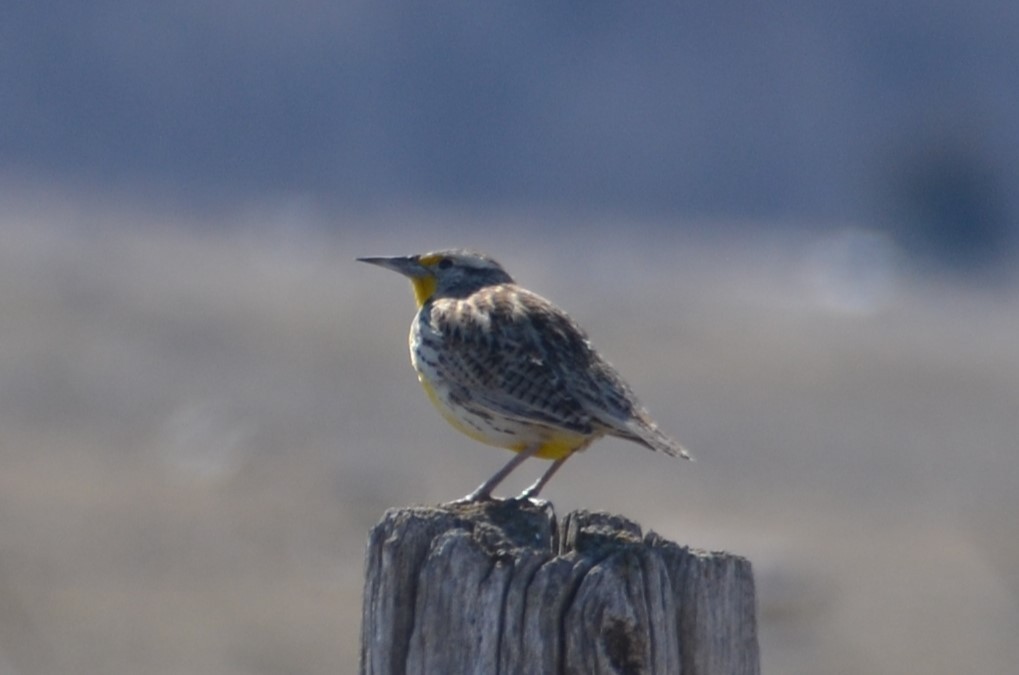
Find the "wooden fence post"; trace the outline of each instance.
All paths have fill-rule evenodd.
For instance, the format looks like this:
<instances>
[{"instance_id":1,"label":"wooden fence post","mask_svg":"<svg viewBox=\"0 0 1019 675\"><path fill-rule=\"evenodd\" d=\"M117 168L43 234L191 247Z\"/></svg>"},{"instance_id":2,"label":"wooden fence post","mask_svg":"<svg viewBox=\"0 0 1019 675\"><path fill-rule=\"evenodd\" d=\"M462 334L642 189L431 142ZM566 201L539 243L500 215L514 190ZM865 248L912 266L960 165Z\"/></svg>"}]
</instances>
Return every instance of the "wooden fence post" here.
<instances>
[{"instance_id":1,"label":"wooden fence post","mask_svg":"<svg viewBox=\"0 0 1019 675\"><path fill-rule=\"evenodd\" d=\"M509 501L393 509L371 531L367 548L360 665L362 675L476 675L493 674L758 675L760 671L756 631L754 584L749 561L736 555L698 551L669 542L652 532L644 536L638 525L620 516L582 511L570 513L558 523L551 505Z\"/></svg>"}]
</instances>

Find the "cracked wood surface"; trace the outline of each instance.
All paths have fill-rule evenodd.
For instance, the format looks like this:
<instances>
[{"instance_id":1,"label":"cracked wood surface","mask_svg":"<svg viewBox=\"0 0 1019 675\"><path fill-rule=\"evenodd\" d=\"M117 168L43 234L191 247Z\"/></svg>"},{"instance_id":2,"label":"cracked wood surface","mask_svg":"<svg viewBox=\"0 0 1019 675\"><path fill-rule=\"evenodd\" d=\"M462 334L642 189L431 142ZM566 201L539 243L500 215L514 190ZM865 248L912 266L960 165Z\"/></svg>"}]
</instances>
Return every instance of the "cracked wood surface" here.
<instances>
[{"instance_id":1,"label":"cracked wood surface","mask_svg":"<svg viewBox=\"0 0 1019 675\"><path fill-rule=\"evenodd\" d=\"M363 675L482 674L758 675L759 667L753 578L748 560L726 553L700 551L674 544L620 516L578 510L558 521L551 506L507 501L393 509L371 531L367 548L360 671Z\"/></svg>"}]
</instances>

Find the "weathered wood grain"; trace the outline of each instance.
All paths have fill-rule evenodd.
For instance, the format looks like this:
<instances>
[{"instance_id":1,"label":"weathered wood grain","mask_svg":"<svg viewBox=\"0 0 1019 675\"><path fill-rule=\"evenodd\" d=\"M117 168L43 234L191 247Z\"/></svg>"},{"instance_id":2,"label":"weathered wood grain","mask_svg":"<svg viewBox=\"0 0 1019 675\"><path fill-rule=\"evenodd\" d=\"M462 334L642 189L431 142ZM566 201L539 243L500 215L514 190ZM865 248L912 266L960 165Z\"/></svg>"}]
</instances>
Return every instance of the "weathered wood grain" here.
<instances>
[{"instance_id":1,"label":"weathered wood grain","mask_svg":"<svg viewBox=\"0 0 1019 675\"><path fill-rule=\"evenodd\" d=\"M372 530L367 547L360 670L363 675L480 674L758 675L759 667L753 578L748 560L734 555L699 551L667 542L652 532L644 536L638 525L620 516L582 511L570 513L558 523L551 506L510 500L390 510Z\"/></svg>"}]
</instances>

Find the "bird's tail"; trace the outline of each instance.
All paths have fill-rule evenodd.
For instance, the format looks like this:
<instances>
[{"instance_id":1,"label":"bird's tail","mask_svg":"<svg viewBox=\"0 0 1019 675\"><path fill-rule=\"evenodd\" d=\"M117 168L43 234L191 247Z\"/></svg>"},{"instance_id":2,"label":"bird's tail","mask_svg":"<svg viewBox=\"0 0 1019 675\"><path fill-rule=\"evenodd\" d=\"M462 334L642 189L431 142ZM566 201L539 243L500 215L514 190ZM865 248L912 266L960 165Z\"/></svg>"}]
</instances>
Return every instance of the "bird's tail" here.
<instances>
[{"instance_id":1,"label":"bird's tail","mask_svg":"<svg viewBox=\"0 0 1019 675\"><path fill-rule=\"evenodd\" d=\"M619 435L630 440L637 442L653 450L672 456L689 460L693 460L692 456L683 446L660 430L654 422L649 419L634 418L627 426L628 433Z\"/></svg>"}]
</instances>

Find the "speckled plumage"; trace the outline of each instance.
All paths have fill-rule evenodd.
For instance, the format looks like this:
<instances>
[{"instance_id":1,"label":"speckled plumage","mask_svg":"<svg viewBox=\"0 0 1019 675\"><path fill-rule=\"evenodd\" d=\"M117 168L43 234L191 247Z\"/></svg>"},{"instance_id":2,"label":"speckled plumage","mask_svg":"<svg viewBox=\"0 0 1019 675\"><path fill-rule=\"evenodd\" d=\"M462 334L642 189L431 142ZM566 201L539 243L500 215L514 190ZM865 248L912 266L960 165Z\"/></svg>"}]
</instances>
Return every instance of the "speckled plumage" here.
<instances>
[{"instance_id":1,"label":"speckled plumage","mask_svg":"<svg viewBox=\"0 0 1019 675\"><path fill-rule=\"evenodd\" d=\"M490 257L468 251L454 250L401 258L363 259L411 277L420 306L410 332L411 358L426 392L449 422L476 440L557 462L524 496L532 497L566 458L605 434L620 437L673 456L689 457L680 445L660 431L615 369L595 351L583 330L562 310L540 296L521 287ZM469 498L483 498L503 476L482 486ZM506 473L517 465L511 462Z\"/></svg>"}]
</instances>

